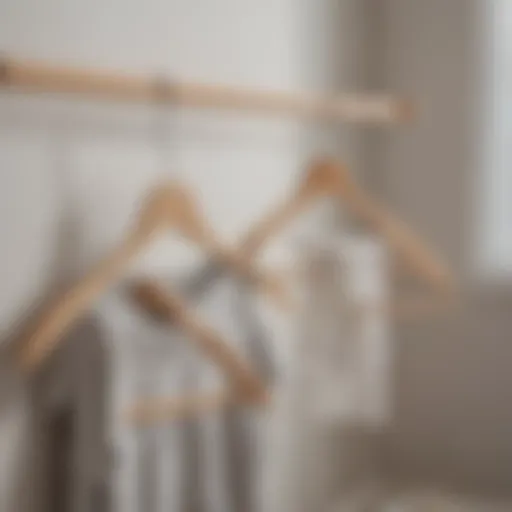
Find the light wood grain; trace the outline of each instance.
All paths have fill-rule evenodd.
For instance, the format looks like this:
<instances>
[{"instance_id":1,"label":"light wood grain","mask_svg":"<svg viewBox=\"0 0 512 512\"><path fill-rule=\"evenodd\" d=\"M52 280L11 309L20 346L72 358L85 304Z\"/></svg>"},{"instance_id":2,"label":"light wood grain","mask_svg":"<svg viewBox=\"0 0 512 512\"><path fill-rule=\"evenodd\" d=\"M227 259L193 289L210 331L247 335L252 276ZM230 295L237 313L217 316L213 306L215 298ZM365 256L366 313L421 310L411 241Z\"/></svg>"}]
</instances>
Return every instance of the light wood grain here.
<instances>
[{"instance_id":1,"label":"light wood grain","mask_svg":"<svg viewBox=\"0 0 512 512\"><path fill-rule=\"evenodd\" d=\"M20 346L18 361L22 370L29 372L34 371L57 347L63 336L77 319L105 290L109 284L119 279L132 260L146 244L145 239L134 234L104 260L91 270L86 279L81 281L71 288L48 307L43 312L32 331Z\"/></svg>"},{"instance_id":2,"label":"light wood grain","mask_svg":"<svg viewBox=\"0 0 512 512\"><path fill-rule=\"evenodd\" d=\"M115 100L135 102L167 102L197 108L214 108L282 115L290 115L351 122L380 123L390 123L408 121L413 117L413 108L410 101L399 99L386 94L339 94L328 96L261 89L247 89L223 85L205 84L168 80L157 74L153 77L148 77L124 74L117 72L68 67L59 65L11 58L0 59L0 86L26 92L45 92L78 94Z\"/></svg>"},{"instance_id":3,"label":"light wood grain","mask_svg":"<svg viewBox=\"0 0 512 512\"><path fill-rule=\"evenodd\" d=\"M216 363L230 380L230 384L238 396L250 403L257 403L265 400L266 396L265 387L236 349L222 338L216 331L207 325L189 309L183 301L176 295L158 285L156 281L144 280L136 283L131 287L131 292L139 303L144 304L145 308L169 323L179 327L187 334L191 342L196 344L208 359Z\"/></svg>"},{"instance_id":4,"label":"light wood grain","mask_svg":"<svg viewBox=\"0 0 512 512\"><path fill-rule=\"evenodd\" d=\"M248 402L246 397L241 397L228 388L222 390L200 393L189 393L175 397L168 397L141 399L129 407L124 414L125 421L134 426L143 427L165 422L176 421L204 416L210 413L242 404L259 406L266 405L270 397L261 398L255 403Z\"/></svg>"},{"instance_id":5,"label":"light wood grain","mask_svg":"<svg viewBox=\"0 0 512 512\"><path fill-rule=\"evenodd\" d=\"M242 246L247 253L253 255L270 239L281 230L292 220L318 200L326 197L333 198L341 202L343 206L357 218L366 222L372 229L380 234L391 249L414 274L436 290L447 292L452 292L454 285L453 273L439 255L409 226L380 202L363 189L355 180L346 167L332 159L324 159L314 162L309 168L303 181L289 199L261 219L247 234L242 242Z\"/></svg>"},{"instance_id":6,"label":"light wood grain","mask_svg":"<svg viewBox=\"0 0 512 512\"><path fill-rule=\"evenodd\" d=\"M282 305L286 299L284 287L275 276L270 276L256 269L248 257L224 246L215 236L211 228L203 217L190 193L179 183L165 183L155 188L148 196L142 207L135 225L123 243L74 285L46 310L32 332L22 344L18 359L21 367L26 371L34 371L58 345L69 328L109 286L122 277L123 273L134 259L153 239L156 235L169 230L176 231L186 238L192 241L212 257L222 260L236 271L247 274L252 280L258 283Z\"/></svg>"},{"instance_id":7,"label":"light wood grain","mask_svg":"<svg viewBox=\"0 0 512 512\"><path fill-rule=\"evenodd\" d=\"M263 291L272 297L280 307L287 308L289 300L285 284L279 277L267 271L263 272L257 268L250 257L243 252L227 246L220 241L206 218L198 208L198 203L193 196L190 190L178 183L168 183L155 189L148 202L148 207L139 221L138 231L146 232L161 219L166 223L165 227L176 230L186 238L191 240L213 258L228 265L237 273L248 278L255 284L262 287Z\"/></svg>"}]
</instances>

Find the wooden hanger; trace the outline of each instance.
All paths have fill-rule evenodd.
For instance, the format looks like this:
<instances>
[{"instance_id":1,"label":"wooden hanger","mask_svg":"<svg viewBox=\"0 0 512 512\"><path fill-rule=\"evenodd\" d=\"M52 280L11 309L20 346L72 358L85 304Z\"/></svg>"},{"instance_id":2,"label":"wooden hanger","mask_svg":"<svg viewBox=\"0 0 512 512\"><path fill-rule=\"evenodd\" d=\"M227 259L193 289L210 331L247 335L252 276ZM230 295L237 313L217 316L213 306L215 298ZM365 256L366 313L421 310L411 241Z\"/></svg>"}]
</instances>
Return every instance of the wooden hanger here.
<instances>
[{"instance_id":1,"label":"wooden hanger","mask_svg":"<svg viewBox=\"0 0 512 512\"><path fill-rule=\"evenodd\" d=\"M324 158L316 161L309 168L304 179L290 198L255 225L245 236L241 245L248 255L254 256L268 240L315 202L323 198L333 198L341 202L348 211L368 225L382 236L407 269L431 289L436 295L403 295L390 305L362 304L358 306L360 314L364 314L368 310L382 309L398 320L407 322L416 320L425 314L436 314L456 304L455 281L452 272L439 256L404 222L362 188L350 173L346 167L333 159Z\"/></svg>"},{"instance_id":2,"label":"wooden hanger","mask_svg":"<svg viewBox=\"0 0 512 512\"><path fill-rule=\"evenodd\" d=\"M276 278L264 275L254 269L249 258L238 252L228 249L218 242L211 229L201 215L191 195L183 186L176 183L168 183L155 187L143 205L134 229L116 249L54 303L41 317L32 333L22 345L19 357L19 362L22 368L28 371L35 369L55 348L68 328L91 303L107 288L119 278L137 254L150 243L156 234L166 229L172 229L204 249L215 258L221 260L262 285L264 289L278 299L281 306L285 301L284 289Z\"/></svg>"},{"instance_id":3,"label":"wooden hanger","mask_svg":"<svg viewBox=\"0 0 512 512\"><path fill-rule=\"evenodd\" d=\"M142 280L135 283L130 290L131 296L156 318L174 326L181 328L204 353L211 360L223 369L228 378L230 384L227 390L222 390L209 394L193 394L172 399L156 400L144 400L129 409L127 416L130 421L147 421L162 417L162 413L172 413L174 418L195 414L199 408L202 412L231 404L242 403L260 406L268 401L268 395L264 385L244 360L230 344L225 342L219 334L209 327L191 311L179 297L160 287L155 281Z\"/></svg>"},{"instance_id":4,"label":"wooden hanger","mask_svg":"<svg viewBox=\"0 0 512 512\"><path fill-rule=\"evenodd\" d=\"M170 325L181 327L213 361L223 368L230 379L230 386L226 389L222 389L209 392L186 393L177 397L145 398L137 401L125 411L125 417L128 422L139 425L146 425L162 421L168 421L192 417L239 404L263 406L269 403L270 395L263 383L230 345L223 341L221 337L192 314L180 299L162 288L153 280L138 280L130 289L130 294L137 304L153 317Z\"/></svg>"},{"instance_id":5,"label":"wooden hanger","mask_svg":"<svg viewBox=\"0 0 512 512\"><path fill-rule=\"evenodd\" d=\"M226 389L212 391L208 393L189 393L174 397L167 397L146 399L136 402L125 411L124 416L125 420L130 424L136 426L147 426L164 421L173 421L197 417L207 413L222 410L232 406L238 406L242 403L247 403L247 398Z\"/></svg>"},{"instance_id":6,"label":"wooden hanger","mask_svg":"<svg viewBox=\"0 0 512 512\"><path fill-rule=\"evenodd\" d=\"M437 255L407 225L371 196L357 183L346 167L331 159L322 159L313 163L295 193L283 204L264 218L247 234L242 243L243 249L252 256L273 236L292 220L319 199L329 197L339 200L352 214L368 224L376 231L380 233L408 267L420 278L437 290L444 293L453 291L454 283L452 273Z\"/></svg>"}]
</instances>

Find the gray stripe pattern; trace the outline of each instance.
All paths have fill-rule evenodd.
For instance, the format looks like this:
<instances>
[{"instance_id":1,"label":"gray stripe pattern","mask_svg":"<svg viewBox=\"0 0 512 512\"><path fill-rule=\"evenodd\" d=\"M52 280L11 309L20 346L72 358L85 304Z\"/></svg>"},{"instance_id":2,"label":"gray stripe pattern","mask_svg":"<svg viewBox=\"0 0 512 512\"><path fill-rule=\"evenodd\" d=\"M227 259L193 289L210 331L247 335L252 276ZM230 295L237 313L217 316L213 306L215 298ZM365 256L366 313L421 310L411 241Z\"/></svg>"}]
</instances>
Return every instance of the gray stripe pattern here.
<instances>
[{"instance_id":1,"label":"gray stripe pattern","mask_svg":"<svg viewBox=\"0 0 512 512\"><path fill-rule=\"evenodd\" d=\"M241 405L218 413L222 438L218 441L224 448L222 468L230 510L234 512L252 512L256 510L256 488L258 461L258 432L255 415L257 411L248 410ZM253 291L248 283L237 280L231 298L231 309L242 337L237 345L257 373L269 386L275 381L276 369L270 344L271 338L263 320L258 313ZM179 429L181 478L180 510L175 512L206 512L208 507L202 494L206 477L204 465L201 461L203 437L201 430L202 418L193 418L171 424L170 428ZM227 268L213 262L209 262L198 271L187 277L175 287L190 304L197 304L209 293L213 293L219 280L226 277ZM155 473L157 452L155 432L151 428L140 437L141 488L141 494L140 511L153 512L155 504L150 495L155 493ZM182 385L183 389L197 388L201 372L194 360L189 357Z\"/></svg>"}]
</instances>

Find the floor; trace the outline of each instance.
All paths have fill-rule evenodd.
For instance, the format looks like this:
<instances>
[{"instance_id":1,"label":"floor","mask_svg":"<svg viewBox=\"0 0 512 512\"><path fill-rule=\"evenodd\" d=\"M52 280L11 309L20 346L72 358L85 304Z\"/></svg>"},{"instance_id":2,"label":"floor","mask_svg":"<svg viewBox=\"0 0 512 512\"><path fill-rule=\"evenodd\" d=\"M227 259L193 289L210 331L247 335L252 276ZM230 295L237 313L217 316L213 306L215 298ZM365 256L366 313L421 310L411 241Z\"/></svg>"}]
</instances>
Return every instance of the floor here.
<instances>
[{"instance_id":1,"label":"floor","mask_svg":"<svg viewBox=\"0 0 512 512\"><path fill-rule=\"evenodd\" d=\"M492 502L488 500L481 500L476 498L433 491L391 491L374 488L355 493L340 500L329 512L512 512L512 502Z\"/></svg>"}]
</instances>

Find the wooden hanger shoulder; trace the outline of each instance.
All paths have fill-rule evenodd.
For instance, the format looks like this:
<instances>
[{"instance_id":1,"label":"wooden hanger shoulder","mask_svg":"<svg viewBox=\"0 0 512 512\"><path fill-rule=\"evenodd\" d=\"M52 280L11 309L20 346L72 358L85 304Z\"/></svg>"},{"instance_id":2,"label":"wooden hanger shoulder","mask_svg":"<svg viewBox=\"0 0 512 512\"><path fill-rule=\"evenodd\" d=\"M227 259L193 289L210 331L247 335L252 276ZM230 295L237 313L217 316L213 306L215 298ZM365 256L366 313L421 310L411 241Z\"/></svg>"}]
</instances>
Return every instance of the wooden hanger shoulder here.
<instances>
[{"instance_id":1,"label":"wooden hanger shoulder","mask_svg":"<svg viewBox=\"0 0 512 512\"><path fill-rule=\"evenodd\" d=\"M182 185L173 182L161 184L152 190L142 205L134 227L125 240L85 276L76 283L44 312L35 328L22 344L18 359L21 367L27 371L32 371L54 350L71 324L108 288L118 280L132 261L151 241L156 234L164 230L173 229L197 244L210 254L224 261L240 272L244 273L257 282L283 305L286 299L285 289L277 277L258 272L249 260L220 244L215 237L212 230L202 218L192 196Z\"/></svg>"},{"instance_id":2,"label":"wooden hanger shoulder","mask_svg":"<svg viewBox=\"0 0 512 512\"><path fill-rule=\"evenodd\" d=\"M441 258L404 222L362 188L351 175L346 167L332 159L324 158L316 161L310 166L303 180L293 195L286 201L267 215L250 230L243 240L242 245L248 254L253 254L261 248L265 242L286 226L290 221L309 207L315 201L323 197L333 197L343 202L344 206L354 215L371 226L371 228L381 234L390 247L413 272L435 289L444 291L453 290L453 275Z\"/></svg>"},{"instance_id":3,"label":"wooden hanger shoulder","mask_svg":"<svg viewBox=\"0 0 512 512\"><path fill-rule=\"evenodd\" d=\"M147 311L151 312L153 316L162 320L169 324L179 326L210 360L217 364L224 372L238 397L250 403L258 403L266 400L266 391L263 384L246 362L230 344L218 333L203 321L175 294L166 289L165 290L154 281L146 280L140 280L131 287L131 296Z\"/></svg>"},{"instance_id":4,"label":"wooden hanger shoulder","mask_svg":"<svg viewBox=\"0 0 512 512\"><path fill-rule=\"evenodd\" d=\"M246 253L253 256L262 248L267 241L284 228L294 219L310 207L315 201L324 197L330 197L342 195L350 197L356 190L349 172L345 167L336 167L330 159L317 159L309 166L303 179L290 197L273 210L262 217L247 233L242 240L241 245Z\"/></svg>"}]
</instances>

